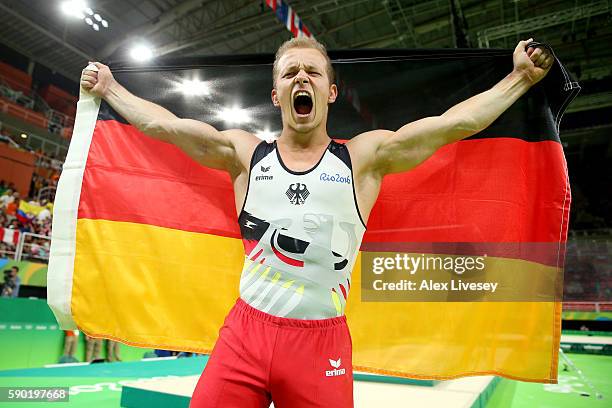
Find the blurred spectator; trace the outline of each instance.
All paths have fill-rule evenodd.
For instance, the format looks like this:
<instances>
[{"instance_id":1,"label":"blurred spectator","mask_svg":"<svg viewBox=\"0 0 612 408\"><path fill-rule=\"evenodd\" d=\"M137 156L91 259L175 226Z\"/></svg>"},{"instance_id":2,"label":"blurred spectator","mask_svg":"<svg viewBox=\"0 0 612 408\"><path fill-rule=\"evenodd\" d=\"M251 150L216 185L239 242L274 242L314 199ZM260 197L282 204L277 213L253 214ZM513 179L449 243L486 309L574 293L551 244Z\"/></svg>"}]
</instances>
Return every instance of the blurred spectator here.
<instances>
[{"instance_id":1,"label":"blurred spectator","mask_svg":"<svg viewBox=\"0 0 612 408\"><path fill-rule=\"evenodd\" d=\"M13 193L13 189L7 188L4 192L2 196L0 196L0 207L5 208L6 208L7 204L14 201Z\"/></svg>"},{"instance_id":2,"label":"blurred spectator","mask_svg":"<svg viewBox=\"0 0 612 408\"><path fill-rule=\"evenodd\" d=\"M12 218L12 219L7 227L7 228L17 230L21 230L23 226L21 224L16 218Z\"/></svg>"},{"instance_id":3,"label":"blurred spectator","mask_svg":"<svg viewBox=\"0 0 612 408\"><path fill-rule=\"evenodd\" d=\"M120 343L115 341L109 340L107 340L107 361L110 362L116 362L121 361L120 357L119 352Z\"/></svg>"},{"instance_id":4,"label":"blurred spectator","mask_svg":"<svg viewBox=\"0 0 612 408\"><path fill-rule=\"evenodd\" d=\"M91 337L86 335L86 354L85 361L89 362L100 359L100 355L102 342L104 340Z\"/></svg>"},{"instance_id":5,"label":"blurred spectator","mask_svg":"<svg viewBox=\"0 0 612 408\"><path fill-rule=\"evenodd\" d=\"M16 216L17 209L19 208L20 199L19 198L19 193L15 191L15 192L12 193L12 199L6 199L7 203L5 207L6 214L13 216Z\"/></svg>"},{"instance_id":6,"label":"blurred spectator","mask_svg":"<svg viewBox=\"0 0 612 408\"><path fill-rule=\"evenodd\" d=\"M42 237L37 237L30 235L25 235L22 255L24 260L48 261L49 256L50 240L43 237L50 237L52 225L53 211L53 203L46 199L37 200L29 197L20 198L19 194L12 188L14 184L0 181L0 189L3 184L6 187L5 194L0 196L0 228L6 228L19 231L22 233L30 233L44 236ZM10 258L14 257L17 249L17 244L8 238L0 242L0 258ZM32 208L20 208L19 207L22 202ZM5 207L2 205L8 203Z\"/></svg>"},{"instance_id":7,"label":"blurred spectator","mask_svg":"<svg viewBox=\"0 0 612 408\"><path fill-rule=\"evenodd\" d=\"M13 266L10 270L4 270L4 279L1 292L1 297L10 297L14 298L18 297L21 281L18 275L19 269L17 266Z\"/></svg>"},{"instance_id":8,"label":"blurred spectator","mask_svg":"<svg viewBox=\"0 0 612 408\"><path fill-rule=\"evenodd\" d=\"M64 347L63 355L60 359L59 363L70 363L78 361L75 357L79 332L78 330L65 330Z\"/></svg>"},{"instance_id":9,"label":"blurred spectator","mask_svg":"<svg viewBox=\"0 0 612 408\"><path fill-rule=\"evenodd\" d=\"M33 239L28 251L32 258L42 260L48 260L48 248L43 241L44 240L37 238L39 239Z\"/></svg>"},{"instance_id":10,"label":"blurred spectator","mask_svg":"<svg viewBox=\"0 0 612 408\"><path fill-rule=\"evenodd\" d=\"M51 212L48 207L45 207L38 215L37 217L36 217L38 221L42 221L41 222L51 218Z\"/></svg>"}]
</instances>

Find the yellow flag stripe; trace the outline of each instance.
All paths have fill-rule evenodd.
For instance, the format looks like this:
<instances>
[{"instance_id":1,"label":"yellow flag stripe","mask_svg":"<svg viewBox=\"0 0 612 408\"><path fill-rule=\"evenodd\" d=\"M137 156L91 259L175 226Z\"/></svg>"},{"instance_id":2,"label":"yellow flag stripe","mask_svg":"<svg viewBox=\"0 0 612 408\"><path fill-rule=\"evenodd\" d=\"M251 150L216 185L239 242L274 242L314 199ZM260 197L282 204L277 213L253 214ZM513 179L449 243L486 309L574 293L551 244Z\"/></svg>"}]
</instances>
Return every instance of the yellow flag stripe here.
<instances>
[{"instance_id":1,"label":"yellow flag stripe","mask_svg":"<svg viewBox=\"0 0 612 408\"><path fill-rule=\"evenodd\" d=\"M77 224L75 267L73 283L72 309L75 321L84 332L91 334L110 334L113 338L143 346L181 350L211 350L225 316L237 298L244 252L241 240L237 239L189 232L141 224L102 220L78 219ZM169 316L165 320L158 316Z\"/></svg>"},{"instance_id":2,"label":"yellow flag stripe","mask_svg":"<svg viewBox=\"0 0 612 408\"><path fill-rule=\"evenodd\" d=\"M203 352L211 350L224 319L237 297L244 256L242 241L237 239L194 233L140 224L102 220L78 219L77 226L75 266L71 308L76 322L85 333L146 347ZM500 374L506 377L530 381L552 381L556 376L561 307L560 302L361 302L360 256L358 257L352 278L351 292L346 309L354 346L352 364L364 371L420 378L446 379L464 375ZM382 349L388 357L385 369L381 371L379 358ZM295 284L294 280L281 283L285 290ZM459 320L456 316L470 316ZM446 350L442 358L439 350Z\"/></svg>"}]
</instances>

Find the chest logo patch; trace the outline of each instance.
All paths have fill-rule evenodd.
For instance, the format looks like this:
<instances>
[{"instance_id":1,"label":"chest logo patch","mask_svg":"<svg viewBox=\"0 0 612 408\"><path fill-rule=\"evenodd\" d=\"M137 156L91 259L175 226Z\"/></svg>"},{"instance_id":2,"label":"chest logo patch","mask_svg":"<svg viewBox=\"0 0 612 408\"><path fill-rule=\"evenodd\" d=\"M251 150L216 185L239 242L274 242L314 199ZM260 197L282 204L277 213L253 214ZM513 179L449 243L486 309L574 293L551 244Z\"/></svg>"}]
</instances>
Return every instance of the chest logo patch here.
<instances>
[{"instance_id":1,"label":"chest logo patch","mask_svg":"<svg viewBox=\"0 0 612 408\"><path fill-rule=\"evenodd\" d=\"M287 197L288 197L291 204L299 205L303 204L310 193L307 188L305 184L301 183L292 183L289 187L286 192Z\"/></svg>"},{"instance_id":2,"label":"chest logo patch","mask_svg":"<svg viewBox=\"0 0 612 408\"><path fill-rule=\"evenodd\" d=\"M273 180L273 175L269 175L265 174L266 175L261 175L255 176L255 181L261 181L266 180L264 181L269 181ZM260 165L260 169L262 173L267 173L270 171L271 165L266 167L267 166Z\"/></svg>"}]
</instances>

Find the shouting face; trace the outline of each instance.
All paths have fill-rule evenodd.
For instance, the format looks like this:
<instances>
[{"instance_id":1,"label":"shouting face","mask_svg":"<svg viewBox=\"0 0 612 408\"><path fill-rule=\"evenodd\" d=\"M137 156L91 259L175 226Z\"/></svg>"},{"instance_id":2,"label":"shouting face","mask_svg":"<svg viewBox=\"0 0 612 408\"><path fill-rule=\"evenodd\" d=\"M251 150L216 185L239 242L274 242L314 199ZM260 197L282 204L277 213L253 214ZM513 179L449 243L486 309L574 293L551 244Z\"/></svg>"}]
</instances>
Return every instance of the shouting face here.
<instances>
[{"instance_id":1,"label":"shouting face","mask_svg":"<svg viewBox=\"0 0 612 408\"><path fill-rule=\"evenodd\" d=\"M280 107L284 126L288 126L299 133L308 133L321 125L325 126L329 104L335 101L337 94L336 84L331 84L326 69L326 59L318 50L309 48L294 48L288 50L280 59L278 63L278 73L275 79L275 87L272 91L272 100L275 106Z\"/></svg>"}]
</instances>

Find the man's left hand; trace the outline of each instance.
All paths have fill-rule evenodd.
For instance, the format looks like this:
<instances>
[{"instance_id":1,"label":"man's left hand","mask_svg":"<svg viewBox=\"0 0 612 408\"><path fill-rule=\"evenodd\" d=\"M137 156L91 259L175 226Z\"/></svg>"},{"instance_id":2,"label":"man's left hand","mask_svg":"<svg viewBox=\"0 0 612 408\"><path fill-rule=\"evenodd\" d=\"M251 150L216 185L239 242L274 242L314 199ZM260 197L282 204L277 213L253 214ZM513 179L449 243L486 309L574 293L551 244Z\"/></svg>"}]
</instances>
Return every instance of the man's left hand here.
<instances>
[{"instance_id":1,"label":"man's left hand","mask_svg":"<svg viewBox=\"0 0 612 408\"><path fill-rule=\"evenodd\" d=\"M527 45L533 41L533 39L519 42L513 54L514 71L522 75L533 85L535 84L544 78L554 63L554 58L551 52L547 49L543 47L530 47L526 49Z\"/></svg>"}]
</instances>

